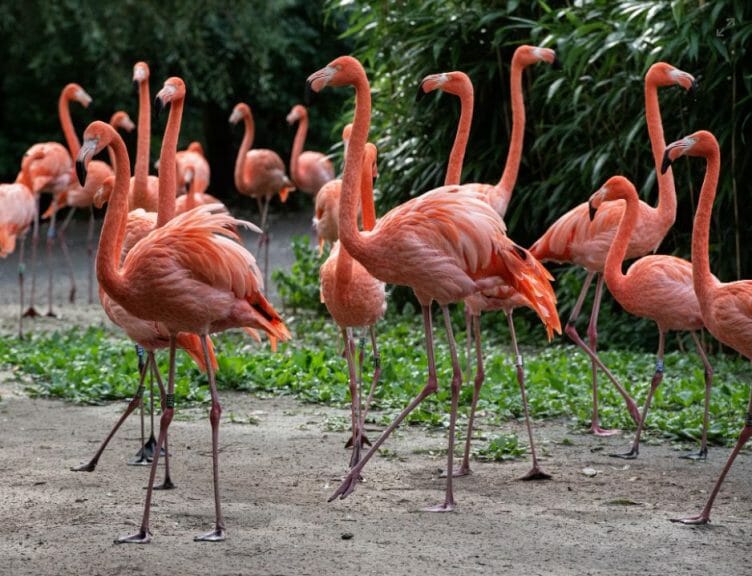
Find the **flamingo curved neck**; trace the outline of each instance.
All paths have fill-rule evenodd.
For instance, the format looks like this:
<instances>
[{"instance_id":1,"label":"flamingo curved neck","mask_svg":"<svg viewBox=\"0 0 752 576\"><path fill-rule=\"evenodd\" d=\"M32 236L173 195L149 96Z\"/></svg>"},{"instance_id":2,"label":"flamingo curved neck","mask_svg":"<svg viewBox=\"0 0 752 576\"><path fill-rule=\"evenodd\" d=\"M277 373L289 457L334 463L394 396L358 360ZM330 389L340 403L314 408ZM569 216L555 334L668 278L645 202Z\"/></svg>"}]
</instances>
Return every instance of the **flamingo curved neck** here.
<instances>
[{"instance_id":1,"label":"flamingo curved neck","mask_svg":"<svg viewBox=\"0 0 752 576\"><path fill-rule=\"evenodd\" d=\"M462 91L458 94L461 106L460 118L454 142L451 151L444 183L446 185L456 185L460 184L461 176L465 153L469 139L474 107L472 85L467 86L463 85Z\"/></svg>"},{"instance_id":2,"label":"flamingo curved neck","mask_svg":"<svg viewBox=\"0 0 752 576\"><path fill-rule=\"evenodd\" d=\"M290 169L293 179L294 180L298 180L298 161L299 157L302 152L307 133L308 125L308 118L307 114L303 114L300 119L298 125L292 148L290 164Z\"/></svg>"},{"instance_id":3,"label":"flamingo curved neck","mask_svg":"<svg viewBox=\"0 0 752 576\"><path fill-rule=\"evenodd\" d=\"M666 147L658 96L657 83L649 73L645 82L645 116L657 175L658 193L658 202L656 207L659 217L667 230L675 221L677 205L673 173L671 167L662 175L660 170L664 151Z\"/></svg>"},{"instance_id":4,"label":"flamingo curved neck","mask_svg":"<svg viewBox=\"0 0 752 576\"><path fill-rule=\"evenodd\" d=\"M502 206L508 206L518 175L521 159L526 119L522 86L522 75L525 65L514 57L510 73L510 93L512 113L512 132L506 161L503 173L494 191L501 196Z\"/></svg>"},{"instance_id":5,"label":"flamingo curved neck","mask_svg":"<svg viewBox=\"0 0 752 576\"><path fill-rule=\"evenodd\" d=\"M148 179L150 144L151 122L151 105L149 97L149 90L148 79L145 79L139 83L139 107L137 137L137 148L135 165L134 170L134 200L136 206L144 206L148 204Z\"/></svg>"},{"instance_id":6,"label":"flamingo curved neck","mask_svg":"<svg viewBox=\"0 0 752 576\"><path fill-rule=\"evenodd\" d=\"M627 290L625 284L626 276L623 272L623 263L632 234L636 226L639 214L639 201L635 189L617 196L625 200L626 206L620 221L618 228L608 252L604 266L604 278L609 290L617 301L622 300L622 296Z\"/></svg>"},{"instance_id":7,"label":"flamingo curved neck","mask_svg":"<svg viewBox=\"0 0 752 576\"><path fill-rule=\"evenodd\" d=\"M79 153L80 147L80 142L73 126L70 110L70 97L64 92L59 96L58 107L59 117L61 125L71 157L75 159Z\"/></svg>"},{"instance_id":8,"label":"flamingo curved neck","mask_svg":"<svg viewBox=\"0 0 752 576\"><path fill-rule=\"evenodd\" d=\"M702 306L704 302L710 301L712 297L712 289L716 285L710 269L709 256L709 246L710 224L713 206L716 194L720 168L720 153L716 142L711 152L706 155L707 164L706 172L702 187L694 220L691 251L694 289Z\"/></svg>"},{"instance_id":9,"label":"flamingo curved neck","mask_svg":"<svg viewBox=\"0 0 752 576\"><path fill-rule=\"evenodd\" d=\"M352 130L345 159L345 166L342 178L342 187L339 212L339 233L341 243L354 258L360 260L367 258L369 251L367 243L357 228L358 190L363 167L365 146L367 141L371 112L371 99L370 88L364 70L360 68L356 77L352 84L354 86L356 103Z\"/></svg>"},{"instance_id":10,"label":"flamingo curved neck","mask_svg":"<svg viewBox=\"0 0 752 576\"><path fill-rule=\"evenodd\" d=\"M254 137L254 123L252 115L249 111L243 114L244 128L244 135L238 152L234 172L235 187L240 191L245 190L246 186L244 179L244 164L246 155L253 143Z\"/></svg>"},{"instance_id":11,"label":"flamingo curved neck","mask_svg":"<svg viewBox=\"0 0 752 576\"><path fill-rule=\"evenodd\" d=\"M369 161L363 164L361 179L361 194L360 198L361 206L361 214L363 230L369 231L374 228L376 219L373 192L373 174L372 163L369 158Z\"/></svg>"},{"instance_id":12,"label":"flamingo curved neck","mask_svg":"<svg viewBox=\"0 0 752 576\"><path fill-rule=\"evenodd\" d=\"M159 176L159 200L157 218L157 227L161 226L173 218L175 214L176 190L176 154L178 138L181 124L184 102L184 97L171 100L170 110L160 153Z\"/></svg>"},{"instance_id":13,"label":"flamingo curved neck","mask_svg":"<svg viewBox=\"0 0 752 576\"><path fill-rule=\"evenodd\" d=\"M107 294L116 301L120 302L128 298L128 288L119 269L121 252L126 230L128 207L128 192L130 177L129 159L125 145L122 139L117 134L109 144L116 159L115 172L115 183L104 218L96 260L96 273L98 282Z\"/></svg>"}]
</instances>

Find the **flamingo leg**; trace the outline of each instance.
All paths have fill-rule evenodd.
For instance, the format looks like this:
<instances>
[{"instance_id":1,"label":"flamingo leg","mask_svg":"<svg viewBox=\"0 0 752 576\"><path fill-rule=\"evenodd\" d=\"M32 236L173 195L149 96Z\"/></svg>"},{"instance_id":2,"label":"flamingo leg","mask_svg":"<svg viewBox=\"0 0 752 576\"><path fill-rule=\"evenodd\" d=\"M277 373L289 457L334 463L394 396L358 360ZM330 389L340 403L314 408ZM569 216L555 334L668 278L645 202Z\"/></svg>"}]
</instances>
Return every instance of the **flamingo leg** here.
<instances>
[{"instance_id":1,"label":"flamingo leg","mask_svg":"<svg viewBox=\"0 0 752 576\"><path fill-rule=\"evenodd\" d=\"M485 376L480 333L480 316L470 316L470 324L467 328L469 333L472 329L474 332L476 356L476 369L473 393L471 404L463 458L461 466L453 471L453 475L456 477L466 476L472 473L470 466L470 457L471 445L474 427L474 421L479 395ZM472 341L472 336L469 336L468 342ZM467 305L465 309L467 315L468 310Z\"/></svg>"},{"instance_id":2,"label":"flamingo leg","mask_svg":"<svg viewBox=\"0 0 752 576\"><path fill-rule=\"evenodd\" d=\"M93 277L94 269L94 257L95 253L94 238L94 230L95 222L93 206L89 206L90 213L89 218L87 234L87 245L88 267L88 304L93 304L93 285L94 281Z\"/></svg>"},{"instance_id":3,"label":"flamingo leg","mask_svg":"<svg viewBox=\"0 0 752 576\"><path fill-rule=\"evenodd\" d=\"M451 385L451 398L450 421L448 439L448 444L447 465L446 470L451 472L446 474L446 493L444 503L423 509L424 511L435 512L449 512L453 511L455 507L455 503L453 495L453 465L455 434L459 397L462 380L462 373L457 353L455 340L453 334L451 322L451 318L447 305L441 307L448 339L453 371L453 375Z\"/></svg>"},{"instance_id":4,"label":"flamingo leg","mask_svg":"<svg viewBox=\"0 0 752 576\"><path fill-rule=\"evenodd\" d=\"M262 198L257 198L260 213L261 221L260 225L262 232L259 238L257 249L257 254L260 259L261 255L262 247L264 251L264 265L263 269L264 279L264 286L268 286L268 265L269 237L267 227L268 208L270 203L271 198L266 196L262 202Z\"/></svg>"},{"instance_id":5,"label":"flamingo leg","mask_svg":"<svg viewBox=\"0 0 752 576\"><path fill-rule=\"evenodd\" d=\"M154 483L156 475L160 452L170 424L174 415L174 401L176 337L170 334L170 343L168 385L165 406L160 422L160 433L150 471L144 507L144 511L140 530L135 534L118 538L114 543L132 543L145 544L151 542L151 533L149 529L149 523L150 509Z\"/></svg>"},{"instance_id":6,"label":"flamingo leg","mask_svg":"<svg viewBox=\"0 0 752 576\"><path fill-rule=\"evenodd\" d=\"M656 367L646 399L640 422L638 425L630 451L623 453L610 454L610 456L626 459L636 459L639 454L639 446L640 438L645 422L646 417L655 392L662 381L664 372L664 354L665 332L659 329L659 346L656 361Z\"/></svg>"},{"instance_id":7,"label":"flamingo leg","mask_svg":"<svg viewBox=\"0 0 752 576\"><path fill-rule=\"evenodd\" d=\"M472 352L473 328L473 316L467 304L464 305L466 336L465 359L466 364L465 371L465 379L468 383L470 380L470 375L472 368L472 360L471 356Z\"/></svg>"},{"instance_id":8,"label":"flamingo leg","mask_svg":"<svg viewBox=\"0 0 752 576\"><path fill-rule=\"evenodd\" d=\"M705 392L704 399L704 408L703 427L701 445L699 452L687 454L679 457L694 460L705 460L707 457L707 434L709 423L709 417L710 395L712 385L713 369L710 364L703 346L696 332L691 332L692 337L705 368L704 373Z\"/></svg>"},{"instance_id":9,"label":"flamingo leg","mask_svg":"<svg viewBox=\"0 0 752 576\"><path fill-rule=\"evenodd\" d=\"M636 404L612 373L602 362L595 351L597 347L597 320L602 296L603 276L599 275L596 285L596 292L588 330L588 338L590 343L596 345L592 349L582 340L576 329L575 322L582 306L586 294L595 272L589 271L579 297L565 328L566 334L584 351L590 356L592 365L593 413L591 431L597 436L609 436L619 433L619 430L606 430L601 428L598 414L597 367L601 368L614 385L625 400L630 414L637 424L640 420L639 410Z\"/></svg>"},{"instance_id":10,"label":"flamingo leg","mask_svg":"<svg viewBox=\"0 0 752 576\"><path fill-rule=\"evenodd\" d=\"M128 465L139 466L147 466L152 460L153 449L146 440L145 429L145 410L143 396L143 391L140 398L140 419L141 445L134 458L128 462ZM149 369L148 363L145 356L146 352L140 345L136 344L136 350L138 361L138 368L140 373L146 373ZM151 355L152 351L147 354Z\"/></svg>"},{"instance_id":11,"label":"flamingo leg","mask_svg":"<svg viewBox=\"0 0 752 576\"><path fill-rule=\"evenodd\" d=\"M144 384L147 368L140 359L139 364L140 376L139 385L134 395L123 413L88 463L75 467L71 467L71 471L81 471L92 472L94 471L103 452L122 424L137 407L141 405L144 389Z\"/></svg>"},{"instance_id":12,"label":"flamingo leg","mask_svg":"<svg viewBox=\"0 0 752 576\"><path fill-rule=\"evenodd\" d=\"M53 272L52 249L56 235L56 215L57 211L55 209L50 218L50 222L48 226L46 244L46 252L48 268L48 310L45 316L52 317L57 317L52 308L53 294ZM56 202L54 196L52 202Z\"/></svg>"},{"instance_id":13,"label":"flamingo leg","mask_svg":"<svg viewBox=\"0 0 752 576\"><path fill-rule=\"evenodd\" d=\"M350 462L350 468L354 467L360 460L361 439L360 418L361 416L359 391L357 385L352 346L352 329L348 327L342 329L343 338L345 343L345 353L348 369L348 379L351 398L351 420L352 436L348 444L352 449L352 454Z\"/></svg>"},{"instance_id":14,"label":"flamingo leg","mask_svg":"<svg viewBox=\"0 0 752 576\"><path fill-rule=\"evenodd\" d=\"M176 487L172 481L170 475L168 433L165 431L164 445L159 454L164 456L165 468L165 476L162 484L154 487L155 490L170 490ZM160 405L163 413L166 406L166 391L156 361L155 355L152 352L149 359L153 376L157 381L160 394ZM153 424L154 412L152 407L152 437L153 435Z\"/></svg>"},{"instance_id":15,"label":"flamingo leg","mask_svg":"<svg viewBox=\"0 0 752 576\"><path fill-rule=\"evenodd\" d=\"M219 426L222 409L220 404L215 381L214 371L210 360L206 334L202 334L200 337L206 365L212 404L210 412L210 419L212 430L212 456L213 482L215 505L215 528L210 532L194 537L194 541L222 541L226 539L224 518L222 514L219 487L219 469L218 462ZM163 433L160 428L160 440ZM155 462L157 457L155 454Z\"/></svg>"},{"instance_id":16,"label":"flamingo leg","mask_svg":"<svg viewBox=\"0 0 752 576\"><path fill-rule=\"evenodd\" d=\"M507 315L515 360L517 375L525 417L525 421L529 439L532 462L532 468L523 476L519 479L525 481L550 479L551 475L544 471L539 465L537 458L531 424L529 414L524 378L524 364L517 343L512 310Z\"/></svg>"},{"instance_id":17,"label":"flamingo leg","mask_svg":"<svg viewBox=\"0 0 752 576\"><path fill-rule=\"evenodd\" d=\"M23 329L24 307L24 278L25 266L24 255L25 249L26 235L25 232L21 239L19 250L18 271L19 293L20 302L18 338L23 340Z\"/></svg>"},{"instance_id":18,"label":"flamingo leg","mask_svg":"<svg viewBox=\"0 0 752 576\"><path fill-rule=\"evenodd\" d=\"M57 234L64 257L70 281L69 302L74 304L75 300L76 289L74 271L67 244L65 240L65 234L74 214L77 208L71 207L66 217L61 226L57 229Z\"/></svg>"},{"instance_id":19,"label":"flamingo leg","mask_svg":"<svg viewBox=\"0 0 752 576\"><path fill-rule=\"evenodd\" d=\"M22 317L29 317L33 318L39 315L34 306L36 283L36 263L37 247L39 240L39 220L40 196L36 195L36 212L33 224L32 235L32 246L31 267L32 275L31 279L30 300L29 306L23 313Z\"/></svg>"},{"instance_id":20,"label":"flamingo leg","mask_svg":"<svg viewBox=\"0 0 752 576\"><path fill-rule=\"evenodd\" d=\"M373 326L369 326L369 330L373 353L373 360L374 370L368 396L365 402L361 419L361 426L364 430L365 420L375 392L376 387L380 379L381 369L381 361L377 343L375 330ZM363 442L369 445L372 443L362 434Z\"/></svg>"},{"instance_id":21,"label":"flamingo leg","mask_svg":"<svg viewBox=\"0 0 752 576\"><path fill-rule=\"evenodd\" d=\"M428 396L436 391L438 387L434 358L431 314L430 305L422 305L428 364L428 379L426 384L420 392L383 432L356 466L352 468L339 486L328 500L330 502L337 498L344 499L357 487L361 471L388 437L411 412Z\"/></svg>"},{"instance_id":22,"label":"flamingo leg","mask_svg":"<svg viewBox=\"0 0 752 576\"><path fill-rule=\"evenodd\" d=\"M671 521L691 525L705 524L710 522L710 511L714 503L715 499L726 476L739 452L752 435L752 389L751 387L745 422L737 442L726 464L721 472L713 489L701 513L697 516L671 519Z\"/></svg>"}]
</instances>

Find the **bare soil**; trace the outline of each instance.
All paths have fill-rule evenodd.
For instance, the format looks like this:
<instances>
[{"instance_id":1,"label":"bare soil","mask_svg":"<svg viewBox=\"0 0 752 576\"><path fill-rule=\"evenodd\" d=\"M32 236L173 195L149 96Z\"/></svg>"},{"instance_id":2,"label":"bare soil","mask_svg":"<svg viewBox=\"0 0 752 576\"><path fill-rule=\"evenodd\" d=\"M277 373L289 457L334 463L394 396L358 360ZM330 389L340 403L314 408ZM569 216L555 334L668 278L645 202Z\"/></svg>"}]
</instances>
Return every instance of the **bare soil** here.
<instances>
[{"instance_id":1,"label":"bare soil","mask_svg":"<svg viewBox=\"0 0 752 576\"><path fill-rule=\"evenodd\" d=\"M211 528L214 516L211 477L210 431L206 408L181 409L171 427L171 468L176 490L156 493L152 515L153 543L145 546L113 544L114 538L138 530L148 469L126 465L139 446L138 417L128 420L91 474L68 469L88 459L123 409L125 402L93 407L27 397L9 369L0 372L0 453L3 457L0 520L0 575L81 574L227 575L440 574L613 575L752 574L748 562L752 548L752 460L748 453L740 455L717 501L711 526L695 528L669 523L668 518L699 512L730 450L713 447L705 464L678 459L679 451L667 444L645 445L638 461L624 462L607 456L626 447L631 433L605 439L574 432L566 421L537 422L536 427L544 467L554 478L544 482L516 481L529 468L526 460L500 464L474 463L474 475L455 480L456 512L436 515L419 511L443 499L444 435L406 426L386 442L389 457L377 456L365 470L366 480L348 499L326 503L347 467L346 432L329 432L327 423L343 410L303 404L289 398L261 398L239 393L223 393L220 472L228 538L224 543L195 543L192 537ZM57 294L62 319L38 319L27 324L30 331L105 321L96 306L67 305L63 288ZM0 333L7 336L15 331L15 262L0 263ZM81 277L79 294L85 294L85 263L81 242L74 242L74 257ZM487 435L511 430L524 438L522 424L511 421L500 430L480 420L480 427ZM583 474L584 468L594 468L596 476Z\"/></svg>"}]
</instances>

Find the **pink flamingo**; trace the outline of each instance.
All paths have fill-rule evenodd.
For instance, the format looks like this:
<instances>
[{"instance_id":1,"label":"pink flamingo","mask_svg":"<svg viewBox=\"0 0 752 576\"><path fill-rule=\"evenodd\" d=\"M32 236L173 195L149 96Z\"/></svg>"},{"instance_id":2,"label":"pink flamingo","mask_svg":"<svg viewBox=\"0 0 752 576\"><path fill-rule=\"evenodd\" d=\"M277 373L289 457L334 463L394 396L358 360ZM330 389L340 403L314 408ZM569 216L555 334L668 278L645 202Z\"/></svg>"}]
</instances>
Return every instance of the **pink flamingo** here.
<instances>
[{"instance_id":1,"label":"pink flamingo","mask_svg":"<svg viewBox=\"0 0 752 576\"><path fill-rule=\"evenodd\" d=\"M385 282L410 286L421 304L424 322L429 373L427 383L421 391L387 428L359 463L353 467L330 499L345 497L355 489L362 469L400 422L426 397L438 389L434 360L430 306L435 299L441 307L449 340L453 371L447 470L452 470L455 422L461 377L447 304L461 300L473 293L504 283L511 285L535 303L539 294L553 291L547 279L539 277L539 269L528 252L515 244L506 236L502 220L477 192L446 186L428 192L394 208L380 219L372 231L359 232L357 228L357 206L356 191L364 160L364 152L370 121L370 88L364 69L356 59L344 55L308 77L307 86L317 93L327 86L351 86L355 87L356 109L351 138L347 148L340 206L340 243L374 277ZM427 509L433 511L449 511L454 509L452 474L448 474L445 499L443 504ZM542 318L548 313L545 309L536 305L536 310Z\"/></svg>"},{"instance_id":2,"label":"pink flamingo","mask_svg":"<svg viewBox=\"0 0 752 576\"><path fill-rule=\"evenodd\" d=\"M696 346L705 368L705 398L703 428L700 452L686 457L705 460L707 453L707 432L709 417L709 405L713 371L697 333L704 326L699 304L693 288L692 264L684 259L666 255L649 255L636 260L629 268L626 274L622 273L623 260L640 215L639 198L633 184L623 176L614 176L592 195L589 201L591 215L595 215L604 202L624 199L626 206L608 253L604 267L605 282L612 295L625 311L633 315L653 320L658 327L659 339L655 373L652 380L630 452L610 455L632 460L638 456L640 437L653 396L662 380L664 372L664 346L666 333L670 330L689 331Z\"/></svg>"},{"instance_id":3,"label":"pink flamingo","mask_svg":"<svg viewBox=\"0 0 752 576\"><path fill-rule=\"evenodd\" d=\"M334 179L335 175L332 163L328 157L322 153L313 151L303 151L308 128L308 112L305 106L299 104L294 106L286 117L288 125L293 125L298 121L298 125L293 144L290 161L290 173L296 188L315 197L324 184Z\"/></svg>"},{"instance_id":4,"label":"pink flamingo","mask_svg":"<svg viewBox=\"0 0 752 576\"><path fill-rule=\"evenodd\" d=\"M623 202L605 204L598 212L594 221L590 222L587 202L577 206L558 219L530 249L531 253L542 261L569 262L587 269L586 279L565 327L566 334L591 357L592 370L593 410L591 430L595 435L608 436L619 432L601 428L598 413L597 367L601 367L622 396L635 423L640 421L639 410L635 402L607 368L599 360L595 352L597 348L597 322L603 290L603 269L608 251L624 209ZM659 199L656 209L641 201L637 228L625 255L629 259L645 255L656 250L673 224L676 213L676 196L672 172L658 176ZM657 87L678 85L688 91L697 88L693 76L666 63L660 62L651 66L645 77L645 98L646 120L655 166L658 171L665 145L657 92ZM594 301L588 328L588 346L581 338L576 329L576 323L592 280L597 275Z\"/></svg>"},{"instance_id":5,"label":"pink flamingo","mask_svg":"<svg viewBox=\"0 0 752 576\"><path fill-rule=\"evenodd\" d=\"M527 480L550 479L550 475L541 468L538 461L529 417L524 379L523 361L517 343L512 314L514 309L521 306L532 307L527 299L508 286L502 286L494 289L476 293L465 299L468 340L468 365L471 328L473 324L476 344L476 373L463 458L460 468L452 472L457 476L470 474L470 453L475 413L480 392L484 379L483 359L480 338L480 314L484 311L503 310L508 322L515 359L517 378L520 389L531 452L532 468L520 479ZM511 86L513 119L512 138L502 178L496 185L478 184L466 184L470 188L479 189L486 197L487 202L503 217L507 209L516 180L522 152L525 119L521 80L523 69L537 62L543 61L553 64L557 63L555 52L550 49L524 45L516 49L512 59ZM460 71L427 76L421 83L418 96L437 89L459 96L461 104L461 114L455 141L451 152L444 184L459 184L464 156L468 141L473 109L473 86L468 76ZM561 334L561 329L556 311L556 298L544 302L550 312L546 325L548 339L552 337L554 330ZM541 265L540 274L552 280L550 275Z\"/></svg>"},{"instance_id":6,"label":"pink flamingo","mask_svg":"<svg viewBox=\"0 0 752 576\"><path fill-rule=\"evenodd\" d=\"M339 242L335 242L329 256L320 269L321 297L332 317L342 331L348 368L351 399L352 437L346 445L354 447L350 467L358 463L363 443L370 443L363 433L364 420L380 375L380 357L377 346L374 326L384 315L386 308L385 284L370 275L360 262L354 260ZM354 344L352 328L366 325L370 332L375 368L369 394L362 409L356 378L353 354ZM361 178L361 201L363 205L363 228L367 231L375 227L375 210L372 190L376 169L377 148L369 142L365 148L365 156ZM362 377L363 354L361 349L360 364Z\"/></svg>"},{"instance_id":7,"label":"pink flamingo","mask_svg":"<svg viewBox=\"0 0 752 576\"><path fill-rule=\"evenodd\" d=\"M684 155L700 157L706 160L706 171L695 215L692 240L692 262L693 284L705 325L712 335L747 358L752 360L752 311L749 306L752 301L752 281L745 280L722 284L711 272L708 253L711 215L717 188L720 169L720 152L717 140L709 131L699 131L667 146L662 166L664 173L677 158ZM752 435L752 391L744 423L737 442L712 491L700 515L671 520L687 524L707 524L710 520L710 511L725 478L739 452Z\"/></svg>"},{"instance_id":8,"label":"pink flamingo","mask_svg":"<svg viewBox=\"0 0 752 576\"><path fill-rule=\"evenodd\" d=\"M196 539L215 542L225 538L225 525L219 498L218 437L221 410L208 352L207 337L209 333L236 327L259 328L274 338L286 340L290 335L278 314L262 294L260 274L252 255L235 241L238 237L227 226L253 226L224 214L212 214L211 207L200 207L178 216L152 231L129 251L120 267L119 263L127 212L127 152L120 136L106 123L94 122L87 128L77 164L81 176L90 157L108 145L112 146L118 160L115 187L104 221L97 258L97 277L106 292L129 312L143 319L162 322L170 333L170 366L165 407L160 422L160 433L152 464L141 527L137 534L120 538L118 542L146 543L150 541L149 516L153 485L161 448L174 412L174 362L177 333L185 332L199 335L207 367L212 403L211 407L213 478L216 521L215 529ZM183 83L178 77L167 80L178 94ZM163 163L162 170L166 168L171 163Z\"/></svg>"},{"instance_id":9,"label":"pink flamingo","mask_svg":"<svg viewBox=\"0 0 752 576\"><path fill-rule=\"evenodd\" d=\"M24 254L26 234L36 219L37 201L29 188L23 181L23 177L20 172L14 184L0 184L0 258L5 258L14 251L19 237L21 241L19 252L18 271L20 302L18 338L23 338L24 286L24 273L25 269Z\"/></svg>"},{"instance_id":10,"label":"pink flamingo","mask_svg":"<svg viewBox=\"0 0 752 576\"><path fill-rule=\"evenodd\" d=\"M234 108L229 120L233 125L243 120L245 128L244 133L235 164L234 175L235 186L240 194L251 197L256 198L261 216L261 225L262 233L258 243L257 254L264 246L264 280L266 285L268 279L268 244L267 221L268 207L271 199L274 195L279 194L281 201L285 202L289 193L295 189L293 184L286 174L284 164L277 153L268 149L251 149L255 135L253 118L250 107L244 103L239 103Z\"/></svg>"},{"instance_id":11,"label":"pink flamingo","mask_svg":"<svg viewBox=\"0 0 752 576\"><path fill-rule=\"evenodd\" d=\"M203 194L209 186L210 178L210 167L204 153L201 143L193 140L185 150L178 151L176 156L177 170L177 194L180 195L185 193L193 187L194 192L198 194Z\"/></svg>"},{"instance_id":12,"label":"pink flamingo","mask_svg":"<svg viewBox=\"0 0 752 576\"><path fill-rule=\"evenodd\" d=\"M148 212L157 212L158 208L159 185L157 176L149 175L150 140L151 134L151 107L149 85L150 70L146 62L140 61L133 66L133 83L138 86L139 100L139 107L137 133L137 144L136 157L133 176L130 181L129 198L129 205L131 209L142 208Z\"/></svg>"}]
</instances>

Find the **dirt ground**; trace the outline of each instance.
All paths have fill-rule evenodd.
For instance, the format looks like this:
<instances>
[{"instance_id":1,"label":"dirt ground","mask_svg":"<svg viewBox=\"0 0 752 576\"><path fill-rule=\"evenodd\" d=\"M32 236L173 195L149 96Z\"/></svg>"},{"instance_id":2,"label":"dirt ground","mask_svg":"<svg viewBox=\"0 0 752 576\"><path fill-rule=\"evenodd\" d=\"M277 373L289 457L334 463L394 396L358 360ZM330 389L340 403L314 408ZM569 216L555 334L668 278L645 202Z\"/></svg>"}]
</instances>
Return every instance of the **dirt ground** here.
<instances>
[{"instance_id":1,"label":"dirt ground","mask_svg":"<svg viewBox=\"0 0 752 576\"><path fill-rule=\"evenodd\" d=\"M343 448L346 433L327 431L327 421L345 411L300 403L288 398L261 398L239 393L223 393L220 472L228 538L224 543L195 543L191 538L213 526L210 433L206 408L180 410L171 427L172 475L176 490L156 493L152 515L153 542L148 546L114 545L113 538L136 531L140 521L148 469L126 465L140 443L138 417L132 417L116 436L93 473L73 472L68 469L89 458L126 403L89 407L28 398L8 370L0 371L0 453L3 457L0 520L0 575L52 574L257 575L409 574L644 575L701 574L752 574L748 562L752 548L752 457L742 453L717 500L711 526L695 528L669 523L671 517L698 512L730 450L712 447L707 463L696 464L676 457L681 453L668 444L644 446L640 459L628 463L607 457L607 453L625 448L630 434L604 439L573 432L564 420L535 424L545 469L554 475L551 481L532 483L515 481L529 468L526 460L497 464L474 463L474 474L456 481L457 510L450 514L430 514L419 510L443 499L443 435L416 428L403 428L386 443L389 457L376 457L365 470L366 480L348 499L326 503L346 469L349 453ZM96 306L64 304L64 290L56 294L62 319L40 319L28 324L29 331L105 320ZM15 327L15 260L0 264L0 334L11 335ZM488 435L511 430L524 437L520 422L507 423L502 431L480 420L480 429ZM79 294L85 294L85 264L79 264ZM82 242L75 240L73 258L83 262ZM594 477L582 473L585 467L598 471Z\"/></svg>"}]
</instances>

